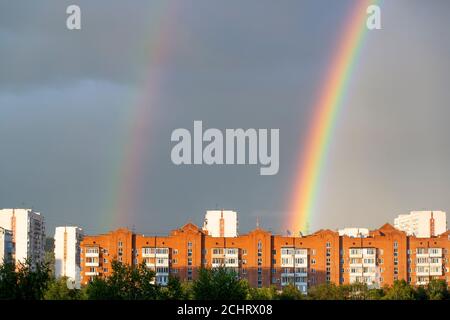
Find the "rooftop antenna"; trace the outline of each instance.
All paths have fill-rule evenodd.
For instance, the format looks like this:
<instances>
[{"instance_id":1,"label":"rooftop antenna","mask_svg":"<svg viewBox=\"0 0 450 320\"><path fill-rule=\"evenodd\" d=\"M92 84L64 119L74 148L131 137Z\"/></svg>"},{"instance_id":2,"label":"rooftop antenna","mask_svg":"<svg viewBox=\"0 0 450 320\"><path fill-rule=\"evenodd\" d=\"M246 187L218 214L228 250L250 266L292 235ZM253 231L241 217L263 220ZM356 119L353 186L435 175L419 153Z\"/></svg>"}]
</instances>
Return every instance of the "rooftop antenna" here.
<instances>
[{"instance_id":1,"label":"rooftop antenna","mask_svg":"<svg viewBox=\"0 0 450 320\"><path fill-rule=\"evenodd\" d=\"M260 227L260 223L258 215L256 218L256 228L259 229Z\"/></svg>"}]
</instances>

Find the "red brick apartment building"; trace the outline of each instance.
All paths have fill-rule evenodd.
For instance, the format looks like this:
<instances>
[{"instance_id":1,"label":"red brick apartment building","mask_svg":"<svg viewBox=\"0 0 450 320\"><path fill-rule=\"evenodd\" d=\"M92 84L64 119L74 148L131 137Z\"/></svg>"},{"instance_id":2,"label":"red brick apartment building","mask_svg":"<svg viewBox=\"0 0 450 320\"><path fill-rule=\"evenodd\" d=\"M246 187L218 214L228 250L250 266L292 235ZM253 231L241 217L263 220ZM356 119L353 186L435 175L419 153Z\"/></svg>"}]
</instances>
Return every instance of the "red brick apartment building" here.
<instances>
[{"instance_id":1,"label":"red brick apartment building","mask_svg":"<svg viewBox=\"0 0 450 320\"><path fill-rule=\"evenodd\" d=\"M357 282L365 282L370 286L379 287L392 284L394 280L403 279L415 285L425 284L432 279L443 279L450 283L449 261L450 247L450 231L433 238L417 238L410 236L388 224L370 232L367 237L359 238L340 236L337 232L329 230L320 230L310 235L293 237L274 235L269 232L259 228L238 237L212 237L191 222L178 229L174 230L167 236L147 236L133 233L127 229L119 229L105 234L85 237L81 244L81 282L86 284L96 276L108 276L111 271L111 261L116 260L132 265L144 263L156 272L156 282L163 285L167 283L169 275L177 276L182 280L194 280L200 268L224 266L235 270L241 278L247 279L252 286L259 287L274 285L279 288L290 283L296 285L301 291L306 292L308 287L327 282L346 284Z\"/></svg>"}]
</instances>

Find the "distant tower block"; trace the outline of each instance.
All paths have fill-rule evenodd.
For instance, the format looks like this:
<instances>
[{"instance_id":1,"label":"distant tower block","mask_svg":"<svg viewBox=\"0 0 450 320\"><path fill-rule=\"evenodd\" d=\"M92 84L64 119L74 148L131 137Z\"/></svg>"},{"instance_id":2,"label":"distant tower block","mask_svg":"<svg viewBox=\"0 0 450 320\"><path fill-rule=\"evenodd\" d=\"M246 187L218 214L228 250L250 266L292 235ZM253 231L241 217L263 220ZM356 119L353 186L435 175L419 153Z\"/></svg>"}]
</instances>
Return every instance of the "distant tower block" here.
<instances>
[{"instance_id":1,"label":"distant tower block","mask_svg":"<svg viewBox=\"0 0 450 320\"><path fill-rule=\"evenodd\" d=\"M205 215L203 230L207 231L210 236L217 237L238 237L238 220L236 211L226 210L208 210Z\"/></svg>"},{"instance_id":2,"label":"distant tower block","mask_svg":"<svg viewBox=\"0 0 450 320\"><path fill-rule=\"evenodd\" d=\"M408 214L402 214L395 218L394 223L395 228L404 231L407 235L411 235L420 238L434 237L438 236L447 231L446 212L442 211L432 210L434 211L412 211Z\"/></svg>"}]
</instances>

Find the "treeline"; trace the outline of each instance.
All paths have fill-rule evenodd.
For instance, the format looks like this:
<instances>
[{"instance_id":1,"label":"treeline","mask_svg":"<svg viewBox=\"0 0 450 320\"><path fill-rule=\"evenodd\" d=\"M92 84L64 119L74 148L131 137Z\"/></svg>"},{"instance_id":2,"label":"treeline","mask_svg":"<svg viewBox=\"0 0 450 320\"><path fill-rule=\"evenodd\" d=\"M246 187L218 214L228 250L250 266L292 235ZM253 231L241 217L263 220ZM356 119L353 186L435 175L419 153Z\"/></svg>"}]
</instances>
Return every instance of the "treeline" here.
<instances>
[{"instance_id":1,"label":"treeline","mask_svg":"<svg viewBox=\"0 0 450 320\"><path fill-rule=\"evenodd\" d=\"M274 287L264 288L251 288L247 281L238 279L234 273L222 268L200 270L198 278L191 282L181 282L177 277L169 277L168 286L160 286L154 283L155 273L143 265L133 267L113 261L111 277L105 278L98 278L81 289L68 289L66 278L54 279L48 264L41 264L31 268L28 262L16 269L13 264L4 264L0 266L0 299L47 300L156 300L160 299L183 300L195 299L203 300L312 300L450 300L450 293L446 282L442 280L433 280L426 286L413 287L403 280L397 281L391 286L378 289L370 289L364 284L341 285L327 284L310 287L307 295L302 294L294 285L285 286L281 291Z\"/></svg>"}]
</instances>

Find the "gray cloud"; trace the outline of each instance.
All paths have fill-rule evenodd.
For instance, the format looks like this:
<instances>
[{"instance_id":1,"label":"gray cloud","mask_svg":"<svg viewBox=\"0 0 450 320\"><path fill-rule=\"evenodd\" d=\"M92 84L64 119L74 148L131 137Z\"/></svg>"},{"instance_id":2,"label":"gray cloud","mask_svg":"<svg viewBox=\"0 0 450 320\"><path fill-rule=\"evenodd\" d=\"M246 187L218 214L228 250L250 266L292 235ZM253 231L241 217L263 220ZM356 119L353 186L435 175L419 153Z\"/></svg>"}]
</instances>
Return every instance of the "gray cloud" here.
<instances>
[{"instance_id":1,"label":"gray cloud","mask_svg":"<svg viewBox=\"0 0 450 320\"><path fill-rule=\"evenodd\" d=\"M153 108L139 149L143 162L138 171L135 212L130 213L128 224L143 232L164 232L191 219L200 224L203 210L216 207L233 208L240 212L240 227L244 231L254 226L257 215L265 226L279 232L284 228L297 160L319 88L351 1L287 1L276 4L272 1L230 1L213 4L206 1L178 1L171 7L164 1L76 1L82 8L82 31L70 32L65 27L65 7L74 1L4 2L0 4L0 182L0 207L33 205L47 216L49 228L66 223L80 224L90 232L100 232L116 226L110 207L124 151L130 142L127 137L139 108ZM319 197L318 210L312 222L311 229L352 225L375 227L394 218L395 214L411 209L430 208L449 209L449 131L446 121L449 117L448 100L450 29L446 14L450 6L449 1L397 1L382 4L383 30L369 34L350 86L350 91L333 137ZM170 135L173 129L183 127L192 129L193 120L203 120L206 127L227 128L280 128L280 173L272 177L259 177L257 167L176 167L170 162ZM161 41L170 48L163 59L154 59L155 49ZM154 87L145 87L149 78Z\"/></svg>"}]
</instances>

